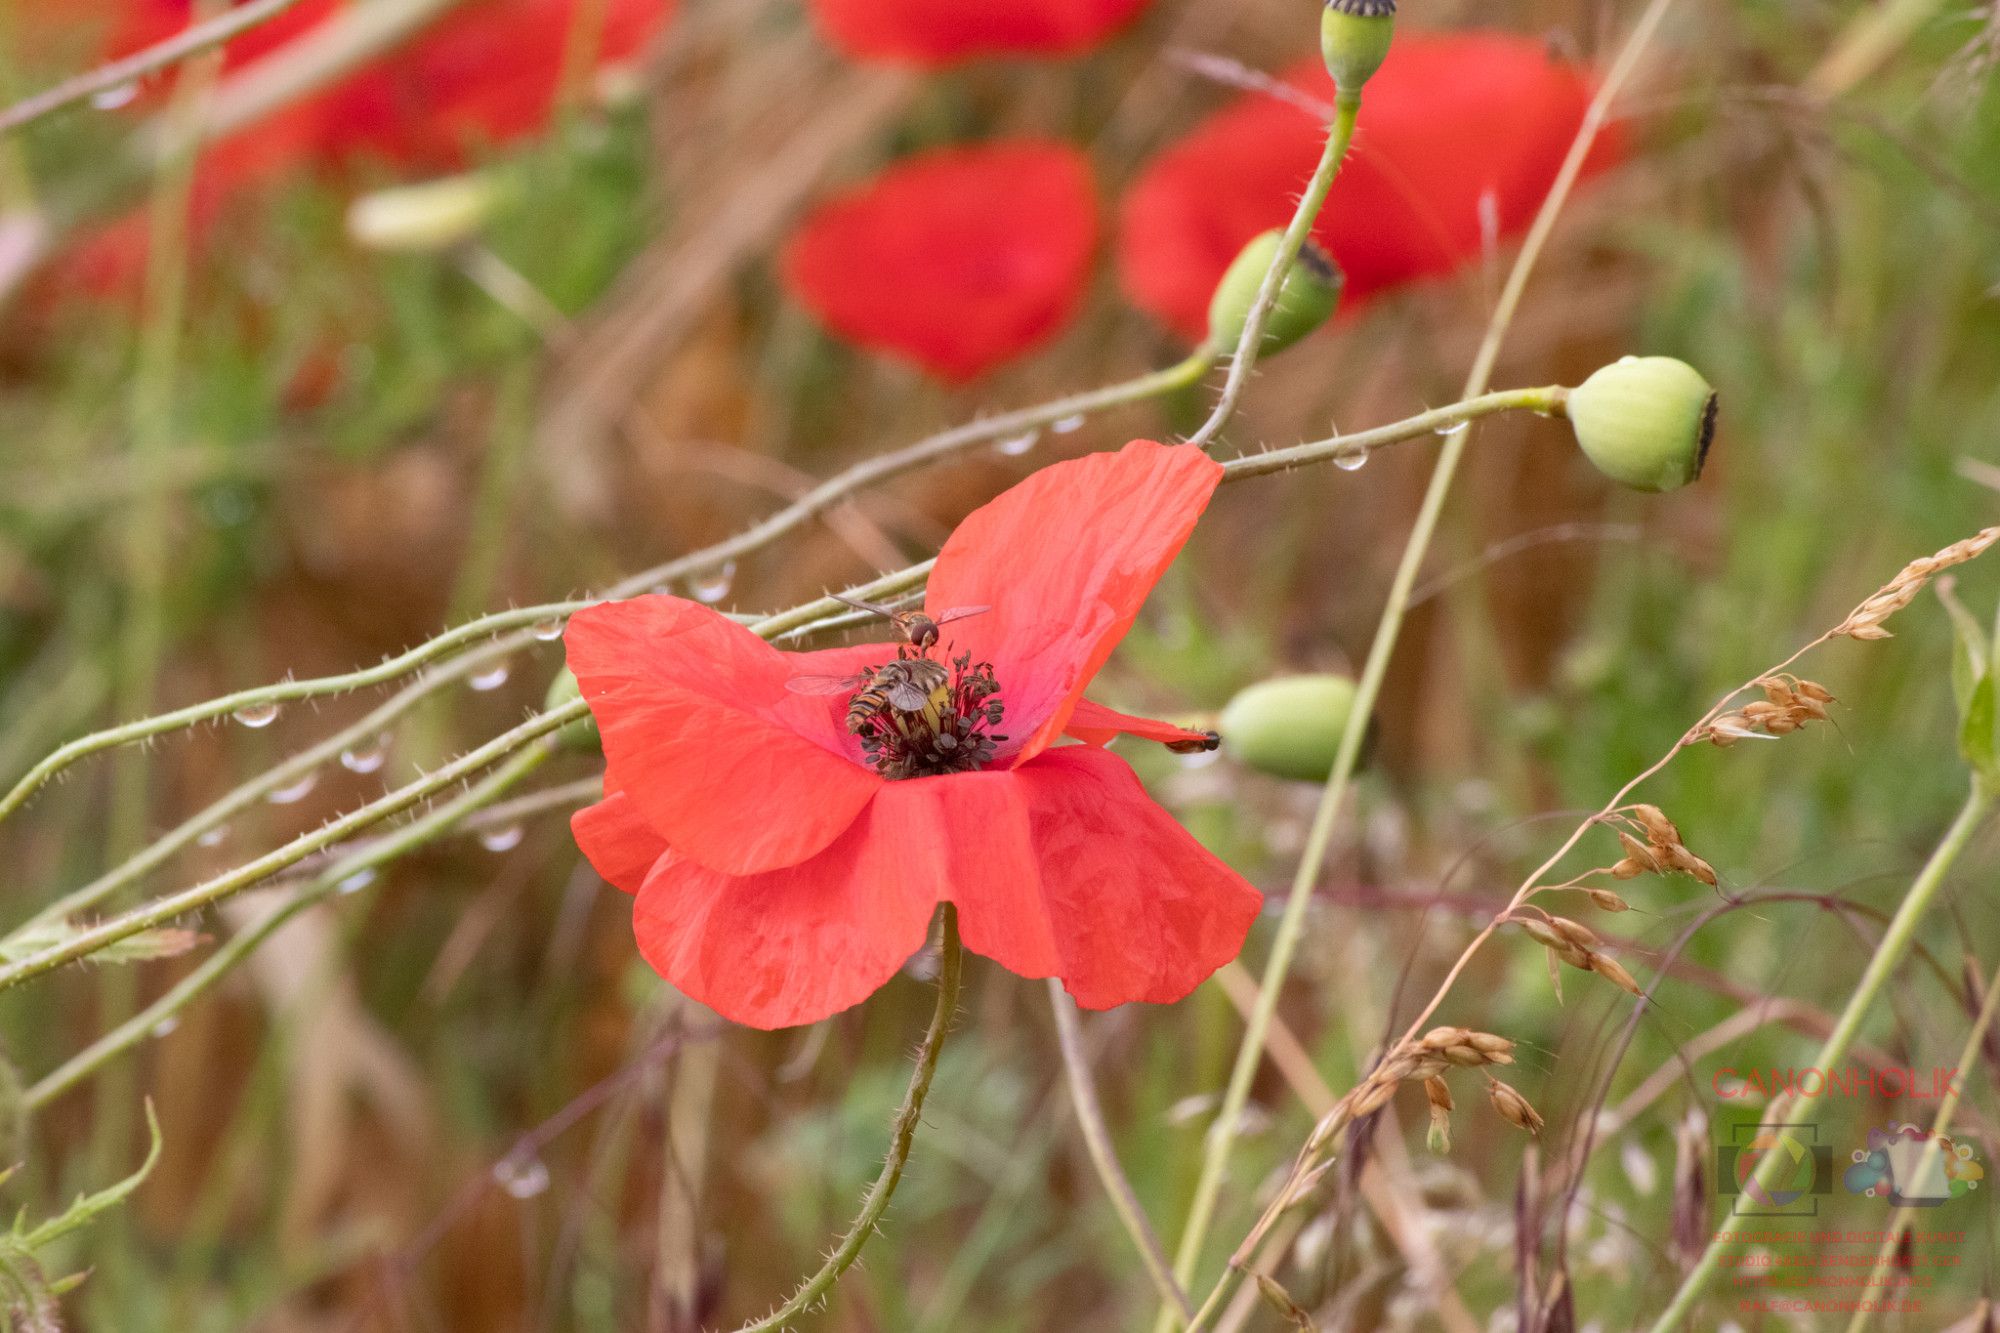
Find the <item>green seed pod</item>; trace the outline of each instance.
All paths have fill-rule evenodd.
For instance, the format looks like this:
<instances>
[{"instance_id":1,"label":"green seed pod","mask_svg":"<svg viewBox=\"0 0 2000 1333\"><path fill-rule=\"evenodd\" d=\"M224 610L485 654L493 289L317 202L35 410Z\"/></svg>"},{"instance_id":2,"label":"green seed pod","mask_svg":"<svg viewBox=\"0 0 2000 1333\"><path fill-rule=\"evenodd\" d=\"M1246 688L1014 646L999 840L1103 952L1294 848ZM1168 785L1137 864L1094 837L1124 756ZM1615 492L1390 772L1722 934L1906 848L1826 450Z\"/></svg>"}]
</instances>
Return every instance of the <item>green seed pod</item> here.
<instances>
[{"instance_id":1,"label":"green seed pod","mask_svg":"<svg viewBox=\"0 0 2000 1333\"><path fill-rule=\"evenodd\" d=\"M585 716L559 729L555 734L557 741L566 747L577 750L596 751L601 743L594 717ZM553 678L544 700L544 710L552 710L582 698L579 682L571 671L565 666Z\"/></svg>"},{"instance_id":2,"label":"green seed pod","mask_svg":"<svg viewBox=\"0 0 2000 1333\"><path fill-rule=\"evenodd\" d=\"M1264 322L1260 356L1279 353L1322 326L1336 310L1344 278L1328 254L1309 240L1304 244ZM1272 229L1253 238L1233 261L1212 296L1209 312L1209 343L1222 351L1233 350L1239 343L1251 309L1280 244L1283 232Z\"/></svg>"},{"instance_id":3,"label":"green seed pod","mask_svg":"<svg viewBox=\"0 0 2000 1333\"><path fill-rule=\"evenodd\" d=\"M1717 395L1707 381L1689 365L1672 357L1626 357L1597 371L1567 395L1565 410L1581 448L1599 470L1622 484L1644 491L1663 492L1688 484L1699 477L1713 439L1717 416Z\"/></svg>"},{"instance_id":4,"label":"green seed pod","mask_svg":"<svg viewBox=\"0 0 2000 1333\"><path fill-rule=\"evenodd\" d=\"M1324 781L1328 777L1352 714L1356 686L1349 679L1329 673L1274 678L1252 685L1238 693L1223 710L1217 725L1226 752L1253 769L1278 777L1308 781Z\"/></svg>"},{"instance_id":5,"label":"green seed pod","mask_svg":"<svg viewBox=\"0 0 2000 1333\"><path fill-rule=\"evenodd\" d=\"M1396 7L1395 0L1328 0L1322 15L1321 47L1326 66L1341 96L1351 98L1358 95L1363 85L1381 66L1390 48Z\"/></svg>"}]
</instances>

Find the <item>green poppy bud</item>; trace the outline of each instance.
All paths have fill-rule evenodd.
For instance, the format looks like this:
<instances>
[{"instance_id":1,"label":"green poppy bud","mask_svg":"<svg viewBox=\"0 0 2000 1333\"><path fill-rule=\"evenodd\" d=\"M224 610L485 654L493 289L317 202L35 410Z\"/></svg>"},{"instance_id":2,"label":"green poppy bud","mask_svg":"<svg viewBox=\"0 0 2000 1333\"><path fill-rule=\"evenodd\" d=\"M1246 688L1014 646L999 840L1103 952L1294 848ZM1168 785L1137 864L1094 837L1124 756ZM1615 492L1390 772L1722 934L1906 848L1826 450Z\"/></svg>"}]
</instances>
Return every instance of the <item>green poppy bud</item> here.
<instances>
[{"instance_id":1,"label":"green poppy bud","mask_svg":"<svg viewBox=\"0 0 2000 1333\"><path fill-rule=\"evenodd\" d=\"M1321 47L1326 66L1341 96L1351 98L1358 95L1364 83L1378 70L1390 49L1396 8L1395 0L1328 0L1322 15Z\"/></svg>"},{"instance_id":2,"label":"green poppy bud","mask_svg":"<svg viewBox=\"0 0 2000 1333\"><path fill-rule=\"evenodd\" d=\"M1260 355L1268 356L1281 352L1320 327L1331 317L1338 303L1343 277L1329 255L1309 240L1304 244L1265 320ZM1272 229L1253 238L1237 256L1216 288L1209 308L1209 342L1218 349L1231 350L1238 345L1251 308L1282 240L1282 231Z\"/></svg>"},{"instance_id":3,"label":"green poppy bud","mask_svg":"<svg viewBox=\"0 0 2000 1333\"><path fill-rule=\"evenodd\" d=\"M557 730L555 735L558 742L571 749L593 751L598 750L600 742L597 727L593 717L587 715ZM544 710L553 710L582 698L579 682L568 668L564 667L554 677L545 696Z\"/></svg>"},{"instance_id":4,"label":"green poppy bud","mask_svg":"<svg viewBox=\"0 0 2000 1333\"><path fill-rule=\"evenodd\" d=\"M1245 688L1228 703L1216 724L1226 752L1249 767L1274 776L1307 781L1324 781L1328 777L1352 714L1356 686L1347 678L1330 673L1273 678Z\"/></svg>"},{"instance_id":5,"label":"green poppy bud","mask_svg":"<svg viewBox=\"0 0 2000 1333\"><path fill-rule=\"evenodd\" d=\"M491 172L473 172L411 185L386 188L358 197L349 207L346 220L349 236L355 243L369 249L394 253L429 253L447 250L475 238L509 192L509 181Z\"/></svg>"},{"instance_id":6,"label":"green poppy bud","mask_svg":"<svg viewBox=\"0 0 2000 1333\"><path fill-rule=\"evenodd\" d=\"M1688 484L1699 476L1713 439L1717 414L1717 395L1707 381L1689 365L1672 357L1626 357L1597 371L1567 395L1565 410L1581 448L1599 470L1622 484L1644 491L1663 492Z\"/></svg>"}]
</instances>

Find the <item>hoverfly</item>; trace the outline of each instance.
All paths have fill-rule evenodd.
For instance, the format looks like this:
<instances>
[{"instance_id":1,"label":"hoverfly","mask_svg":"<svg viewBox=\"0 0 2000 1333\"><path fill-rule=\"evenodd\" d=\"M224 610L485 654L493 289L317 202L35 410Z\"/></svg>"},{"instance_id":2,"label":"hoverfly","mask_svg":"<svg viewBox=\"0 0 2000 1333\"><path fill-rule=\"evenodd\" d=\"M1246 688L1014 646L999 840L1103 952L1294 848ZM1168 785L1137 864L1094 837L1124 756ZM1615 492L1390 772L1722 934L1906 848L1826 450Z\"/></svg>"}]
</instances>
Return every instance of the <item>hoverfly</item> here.
<instances>
[{"instance_id":1,"label":"hoverfly","mask_svg":"<svg viewBox=\"0 0 2000 1333\"><path fill-rule=\"evenodd\" d=\"M869 670L847 675L798 675L787 680L786 687L796 693L811 695L833 695L853 692L845 719L849 733L862 733L874 719L892 711L902 714L921 714L934 705L938 695L949 687L950 677L946 664L924 657L899 658Z\"/></svg>"},{"instance_id":2,"label":"hoverfly","mask_svg":"<svg viewBox=\"0 0 2000 1333\"><path fill-rule=\"evenodd\" d=\"M934 618L920 610L901 611L834 592L832 598L856 608L886 617L919 653L926 652L938 642L941 626L989 611L991 606L954 607Z\"/></svg>"}]
</instances>

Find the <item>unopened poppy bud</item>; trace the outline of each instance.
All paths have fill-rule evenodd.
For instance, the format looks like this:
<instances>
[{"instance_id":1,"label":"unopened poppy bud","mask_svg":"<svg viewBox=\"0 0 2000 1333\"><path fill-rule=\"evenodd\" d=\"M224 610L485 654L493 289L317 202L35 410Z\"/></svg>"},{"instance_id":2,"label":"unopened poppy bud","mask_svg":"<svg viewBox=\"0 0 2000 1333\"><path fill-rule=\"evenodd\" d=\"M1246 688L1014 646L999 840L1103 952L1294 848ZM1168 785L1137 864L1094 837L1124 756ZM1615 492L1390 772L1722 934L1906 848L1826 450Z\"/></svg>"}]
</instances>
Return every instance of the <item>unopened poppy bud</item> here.
<instances>
[{"instance_id":1,"label":"unopened poppy bud","mask_svg":"<svg viewBox=\"0 0 2000 1333\"><path fill-rule=\"evenodd\" d=\"M600 741L595 719L588 714L559 729L555 734L559 743L571 749L594 751L599 748ZM544 710L553 710L582 698L579 682L570 669L564 667L554 677L545 696Z\"/></svg>"},{"instance_id":2,"label":"unopened poppy bud","mask_svg":"<svg viewBox=\"0 0 2000 1333\"><path fill-rule=\"evenodd\" d=\"M1331 257L1311 240L1305 241L1264 321L1260 356L1271 356L1288 348L1322 326L1336 310L1344 279ZM1261 233L1246 244L1224 274L1211 297L1208 320L1210 346L1225 352L1237 348L1251 310L1280 245L1283 233L1275 229Z\"/></svg>"},{"instance_id":3,"label":"unopened poppy bud","mask_svg":"<svg viewBox=\"0 0 2000 1333\"><path fill-rule=\"evenodd\" d=\"M1328 0L1322 15L1321 47L1324 60L1341 96L1351 98L1358 95L1364 83L1377 71L1389 52L1393 34L1396 0Z\"/></svg>"},{"instance_id":4,"label":"unopened poppy bud","mask_svg":"<svg viewBox=\"0 0 2000 1333\"><path fill-rule=\"evenodd\" d=\"M1260 682L1239 692L1223 710L1216 725L1228 753L1252 769L1278 777L1306 781L1326 781L1353 713L1355 684L1342 676L1324 674L1281 677Z\"/></svg>"},{"instance_id":5,"label":"unopened poppy bud","mask_svg":"<svg viewBox=\"0 0 2000 1333\"><path fill-rule=\"evenodd\" d=\"M1662 492L1688 484L1699 476L1713 439L1717 414L1717 395L1705 379L1688 364L1671 357L1626 357L1597 371L1567 395L1566 411L1581 449L1599 470L1620 483L1643 491Z\"/></svg>"},{"instance_id":6,"label":"unopened poppy bud","mask_svg":"<svg viewBox=\"0 0 2000 1333\"><path fill-rule=\"evenodd\" d=\"M450 249L476 237L506 193L502 179L490 173L475 172L371 192L352 201L345 220L350 238L364 248L393 253L430 253Z\"/></svg>"}]
</instances>

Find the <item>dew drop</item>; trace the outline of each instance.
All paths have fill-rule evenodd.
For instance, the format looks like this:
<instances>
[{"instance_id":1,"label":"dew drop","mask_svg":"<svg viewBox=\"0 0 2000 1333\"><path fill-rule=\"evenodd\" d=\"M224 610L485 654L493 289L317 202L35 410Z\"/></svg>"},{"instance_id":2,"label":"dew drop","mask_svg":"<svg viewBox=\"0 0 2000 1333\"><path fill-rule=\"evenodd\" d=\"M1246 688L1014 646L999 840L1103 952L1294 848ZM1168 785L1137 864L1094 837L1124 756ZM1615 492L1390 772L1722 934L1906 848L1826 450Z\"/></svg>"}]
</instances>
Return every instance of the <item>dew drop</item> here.
<instances>
[{"instance_id":1,"label":"dew drop","mask_svg":"<svg viewBox=\"0 0 2000 1333\"><path fill-rule=\"evenodd\" d=\"M196 846L203 848L213 848L218 846L226 840L230 831L229 827L225 824L216 826L201 833L196 840Z\"/></svg>"},{"instance_id":2,"label":"dew drop","mask_svg":"<svg viewBox=\"0 0 2000 1333\"><path fill-rule=\"evenodd\" d=\"M378 879L378 872L373 868L363 868L341 879L335 886L336 893L343 895L351 895L368 887Z\"/></svg>"},{"instance_id":3,"label":"dew drop","mask_svg":"<svg viewBox=\"0 0 2000 1333\"><path fill-rule=\"evenodd\" d=\"M139 96L140 86L138 80L129 80L92 94L89 100L93 107L100 110L114 110L131 104Z\"/></svg>"},{"instance_id":4,"label":"dew drop","mask_svg":"<svg viewBox=\"0 0 2000 1333\"><path fill-rule=\"evenodd\" d=\"M274 703L255 703L236 710L233 716L243 726L253 729L260 729L271 725L279 715L279 706Z\"/></svg>"},{"instance_id":5,"label":"dew drop","mask_svg":"<svg viewBox=\"0 0 2000 1333\"><path fill-rule=\"evenodd\" d=\"M520 824L509 824L483 830L479 835L479 844L489 852L501 853L511 850L519 845L523 839L524 831Z\"/></svg>"},{"instance_id":6,"label":"dew drop","mask_svg":"<svg viewBox=\"0 0 2000 1333\"><path fill-rule=\"evenodd\" d=\"M510 667L504 662L485 671L475 674L468 678L467 685L473 690L479 692L488 692L497 689L506 683L510 676Z\"/></svg>"},{"instance_id":7,"label":"dew drop","mask_svg":"<svg viewBox=\"0 0 2000 1333\"><path fill-rule=\"evenodd\" d=\"M718 603L728 596L732 588L737 569L736 563L731 559L716 567L696 574L690 580L690 589L696 600L706 604Z\"/></svg>"},{"instance_id":8,"label":"dew drop","mask_svg":"<svg viewBox=\"0 0 2000 1333\"><path fill-rule=\"evenodd\" d=\"M157 1038L163 1038L173 1033L180 1025L181 1021L179 1017L174 1015L164 1017L154 1024L150 1030L151 1037Z\"/></svg>"},{"instance_id":9,"label":"dew drop","mask_svg":"<svg viewBox=\"0 0 2000 1333\"><path fill-rule=\"evenodd\" d=\"M1031 431L999 440L993 446L994 452L1004 457L1018 457L1024 455L1034 448L1039 439L1039 431Z\"/></svg>"},{"instance_id":10,"label":"dew drop","mask_svg":"<svg viewBox=\"0 0 2000 1333\"><path fill-rule=\"evenodd\" d=\"M1365 447L1353 446L1346 446L1334 454L1332 461L1337 468L1350 472L1360 470L1366 463L1370 453Z\"/></svg>"},{"instance_id":11,"label":"dew drop","mask_svg":"<svg viewBox=\"0 0 2000 1333\"><path fill-rule=\"evenodd\" d=\"M531 629L531 633L536 640L551 641L561 638L566 627L566 621L559 617L552 617L536 623Z\"/></svg>"},{"instance_id":12,"label":"dew drop","mask_svg":"<svg viewBox=\"0 0 2000 1333\"><path fill-rule=\"evenodd\" d=\"M1442 438L1449 439L1453 436L1467 432L1470 428L1470 422L1459 422L1459 423L1442 426L1435 428L1435 434Z\"/></svg>"},{"instance_id":13,"label":"dew drop","mask_svg":"<svg viewBox=\"0 0 2000 1333\"><path fill-rule=\"evenodd\" d=\"M536 1157L523 1160L510 1156L497 1161L492 1169L493 1180L511 1197L518 1200L531 1199L545 1192L550 1186L550 1174L546 1164Z\"/></svg>"},{"instance_id":14,"label":"dew drop","mask_svg":"<svg viewBox=\"0 0 2000 1333\"><path fill-rule=\"evenodd\" d=\"M390 739L387 735L380 735L372 744L344 749L340 756L340 762L344 768L358 774L367 774L379 771L385 764L388 754Z\"/></svg>"},{"instance_id":15,"label":"dew drop","mask_svg":"<svg viewBox=\"0 0 2000 1333\"><path fill-rule=\"evenodd\" d=\"M1058 419L1050 427L1051 432L1056 435L1066 435L1071 434L1082 428L1087 423L1087 414L1079 413Z\"/></svg>"},{"instance_id":16,"label":"dew drop","mask_svg":"<svg viewBox=\"0 0 2000 1333\"><path fill-rule=\"evenodd\" d=\"M318 781L318 771L310 771L290 784L271 790L266 797L267 802L274 805L285 805L294 804L302 800L314 790Z\"/></svg>"}]
</instances>

